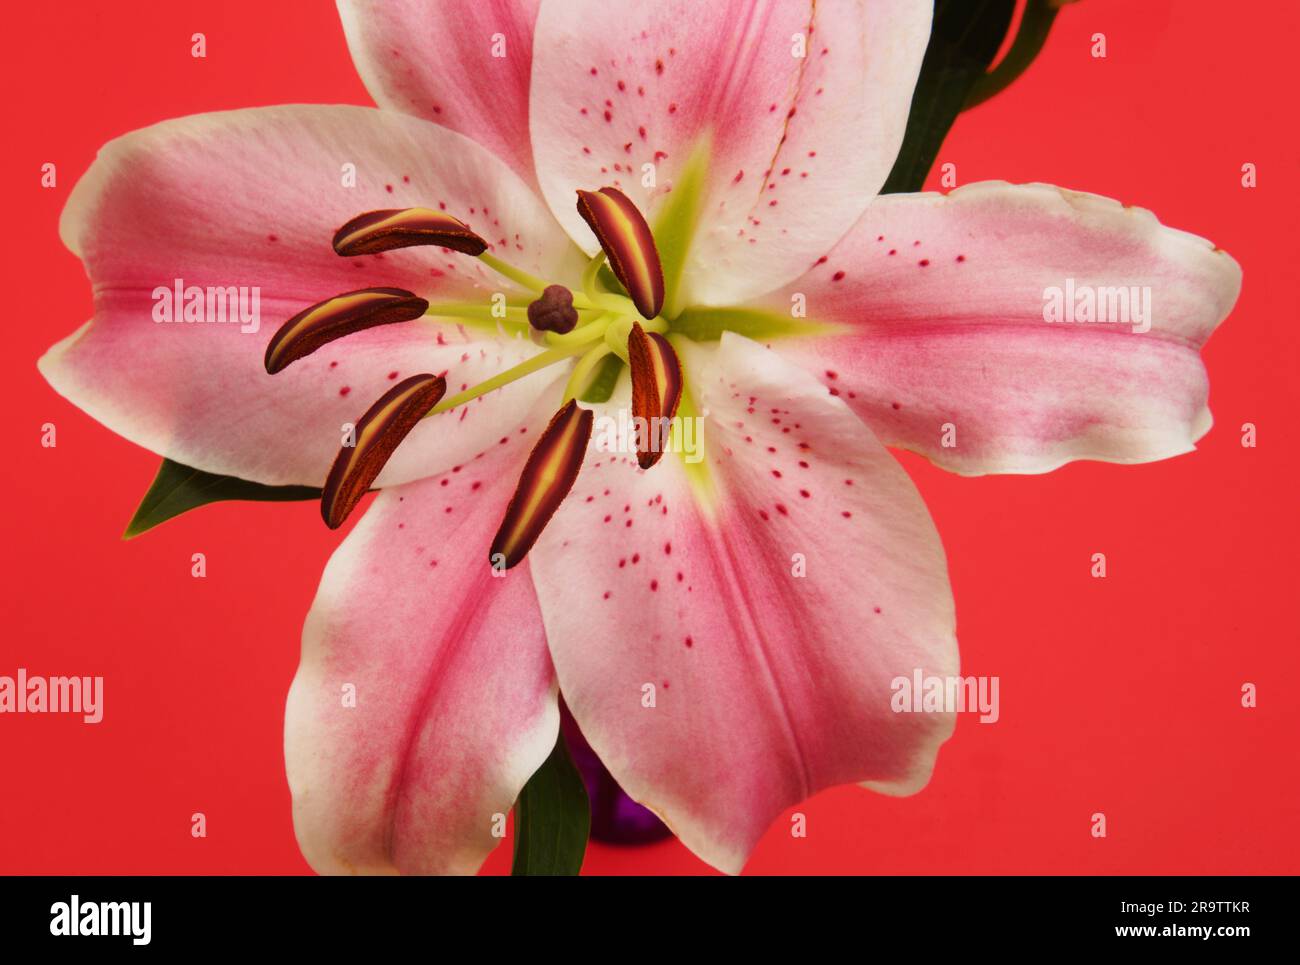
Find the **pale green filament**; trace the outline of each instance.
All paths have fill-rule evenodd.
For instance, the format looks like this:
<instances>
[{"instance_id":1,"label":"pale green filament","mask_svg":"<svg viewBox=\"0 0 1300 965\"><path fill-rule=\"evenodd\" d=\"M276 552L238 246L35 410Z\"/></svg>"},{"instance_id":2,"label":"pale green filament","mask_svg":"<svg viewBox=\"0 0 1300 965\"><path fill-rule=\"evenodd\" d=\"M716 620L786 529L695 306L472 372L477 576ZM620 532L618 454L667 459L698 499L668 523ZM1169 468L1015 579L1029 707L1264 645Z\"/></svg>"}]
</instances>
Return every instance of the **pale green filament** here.
<instances>
[{"instance_id":1,"label":"pale green filament","mask_svg":"<svg viewBox=\"0 0 1300 965\"><path fill-rule=\"evenodd\" d=\"M574 294L574 304L578 307L580 298L583 304L601 308L621 314L627 314L636 312L635 305L629 297L611 293L602 293L598 292L589 299L585 294L579 293Z\"/></svg>"},{"instance_id":2,"label":"pale green filament","mask_svg":"<svg viewBox=\"0 0 1300 965\"><path fill-rule=\"evenodd\" d=\"M609 349L616 354L625 364L629 364L629 357L627 347L627 343L634 319L627 317L621 317L608 325L604 332L604 339Z\"/></svg>"},{"instance_id":3,"label":"pale green filament","mask_svg":"<svg viewBox=\"0 0 1300 965\"><path fill-rule=\"evenodd\" d=\"M575 292L570 290L574 307L580 311L598 308L622 313L634 310L633 302L625 296L612 293L600 292L595 289L595 272L599 270L599 261L596 261L594 271L589 264L588 269L592 275L589 292L587 288L587 280L584 272L584 291ZM521 270L490 254L484 252L477 257L481 261L503 276L532 291L539 294L549 285L546 281Z\"/></svg>"},{"instance_id":4,"label":"pale green filament","mask_svg":"<svg viewBox=\"0 0 1300 965\"><path fill-rule=\"evenodd\" d=\"M597 297L596 281L599 270L605 259L605 254L603 250L589 261L582 278L582 286L583 292L589 300L593 300Z\"/></svg>"},{"instance_id":5,"label":"pale green filament","mask_svg":"<svg viewBox=\"0 0 1300 965\"><path fill-rule=\"evenodd\" d=\"M586 390L589 381L596 365L612 351L603 341L597 344L581 357L575 366L568 382L565 388L562 403L566 403Z\"/></svg>"},{"instance_id":6,"label":"pale green filament","mask_svg":"<svg viewBox=\"0 0 1300 965\"><path fill-rule=\"evenodd\" d=\"M643 330L647 332L666 333L669 328L667 323L661 318L657 317L651 320L625 315L610 323L604 332L604 338L611 351L618 355L623 362L630 364L627 347L628 338L633 326L634 322L639 322Z\"/></svg>"},{"instance_id":7,"label":"pale green filament","mask_svg":"<svg viewBox=\"0 0 1300 965\"><path fill-rule=\"evenodd\" d=\"M581 298L588 304L622 314L630 314L636 310L633 301L626 296L600 290L597 286L597 278L600 268L605 262L605 254L602 250L590 260L583 273L581 294L575 293L575 305L579 303L577 299Z\"/></svg>"},{"instance_id":8,"label":"pale green filament","mask_svg":"<svg viewBox=\"0 0 1300 965\"><path fill-rule=\"evenodd\" d=\"M532 291L540 293L547 287L547 282L521 270L484 251L477 256L481 261L503 276Z\"/></svg>"},{"instance_id":9,"label":"pale green filament","mask_svg":"<svg viewBox=\"0 0 1300 965\"><path fill-rule=\"evenodd\" d=\"M585 353L591 345L591 342L581 346L548 349L454 396L444 399L429 412L424 419L451 409L549 366Z\"/></svg>"},{"instance_id":10,"label":"pale green filament","mask_svg":"<svg viewBox=\"0 0 1300 965\"><path fill-rule=\"evenodd\" d=\"M608 324L617 316L613 313L602 313L592 321L578 327L567 333L561 334L550 332L546 333L546 342L552 346L562 346L580 344L590 341L603 335Z\"/></svg>"}]
</instances>

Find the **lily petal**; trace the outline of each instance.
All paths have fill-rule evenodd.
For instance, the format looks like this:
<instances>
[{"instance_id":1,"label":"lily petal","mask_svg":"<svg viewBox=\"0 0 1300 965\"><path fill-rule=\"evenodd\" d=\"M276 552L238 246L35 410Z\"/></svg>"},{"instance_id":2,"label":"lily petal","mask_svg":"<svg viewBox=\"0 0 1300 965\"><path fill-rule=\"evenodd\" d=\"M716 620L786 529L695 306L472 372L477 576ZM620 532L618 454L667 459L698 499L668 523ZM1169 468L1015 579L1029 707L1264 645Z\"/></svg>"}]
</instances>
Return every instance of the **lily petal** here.
<instances>
[{"instance_id":1,"label":"lily petal","mask_svg":"<svg viewBox=\"0 0 1300 965\"><path fill-rule=\"evenodd\" d=\"M488 300L494 291L521 294L476 259L432 247L341 259L330 247L333 232L359 210L446 204L526 271L561 280L581 277L581 258L538 199L504 164L461 135L417 119L358 107L297 106L202 115L165 122L110 142L72 193L59 227L66 245L82 257L95 289L95 319L44 355L39 368L56 390L115 432L161 455L196 468L270 484L320 485L339 445L342 426L399 379L417 372L444 374L453 393L529 357L538 350L529 342L452 324L413 322L360 331L270 377L264 370L264 352L276 326L325 298L367 286L399 288L433 301ZM453 414L424 421L386 467L380 486L420 478L472 457L517 426L550 377L538 376L515 383ZM183 323L181 299L172 308L177 324L154 321L179 284L204 303L206 289L245 290L251 323Z\"/></svg>"},{"instance_id":2,"label":"lily petal","mask_svg":"<svg viewBox=\"0 0 1300 965\"><path fill-rule=\"evenodd\" d=\"M653 226L682 183L696 150L704 152L706 169L698 206L700 225L685 265L678 301L729 305L792 280L849 229L888 176L900 144L929 31L932 5L914 0L719 0L707 3L683 0L625 5L613 13L607 0L569 0L544 5L537 19L533 66L531 134L538 178L550 208L580 247L592 254L597 248L572 202L572 191L612 185L624 191Z\"/></svg>"},{"instance_id":3,"label":"lily petal","mask_svg":"<svg viewBox=\"0 0 1300 965\"><path fill-rule=\"evenodd\" d=\"M1208 379L1198 350L1236 302L1242 271L1233 259L1202 238L1162 226L1152 213L1104 198L1043 185L983 181L949 193L881 196L854 229L815 269L763 302L774 310L788 312L796 292L804 296L809 317L845 323L847 335L780 341L781 352L798 360L852 407L886 444L920 452L941 467L963 474L1045 472L1078 458L1130 464L1185 454L1209 428ZM1045 304L1071 290L1080 298L1085 289L1128 303L1130 324L1045 321ZM1149 316L1138 322L1145 292L1149 293Z\"/></svg>"},{"instance_id":4,"label":"lily petal","mask_svg":"<svg viewBox=\"0 0 1300 965\"><path fill-rule=\"evenodd\" d=\"M919 495L899 465L842 402L829 396L815 380L756 343L729 333L715 350L684 346L689 390L706 418L703 429L708 483L692 482L679 455L670 455L651 473L637 472L631 457L592 451L573 491L533 550L530 563L562 692L586 738L627 793L659 814L689 848L717 868L737 873L760 836L784 809L831 785L862 781L890 793L912 793L927 782L939 744L952 732L951 715L891 711L892 680L915 673L953 675L957 669L953 604L942 547Z\"/></svg>"},{"instance_id":5,"label":"lily petal","mask_svg":"<svg viewBox=\"0 0 1300 965\"><path fill-rule=\"evenodd\" d=\"M383 491L331 558L304 628L302 660L287 699L285 742L286 763L298 842L311 867L322 873L473 873L501 839L494 836L527 779L547 759L560 726L554 678L527 569L495 576L485 560L465 548L488 543L525 447L512 443L456 472Z\"/></svg>"},{"instance_id":6,"label":"lily petal","mask_svg":"<svg viewBox=\"0 0 1300 965\"><path fill-rule=\"evenodd\" d=\"M352 59L366 87L378 106L434 121L470 137L507 162L522 179L533 184L533 167L528 134L528 113L533 34L539 0L337 0Z\"/></svg>"}]
</instances>

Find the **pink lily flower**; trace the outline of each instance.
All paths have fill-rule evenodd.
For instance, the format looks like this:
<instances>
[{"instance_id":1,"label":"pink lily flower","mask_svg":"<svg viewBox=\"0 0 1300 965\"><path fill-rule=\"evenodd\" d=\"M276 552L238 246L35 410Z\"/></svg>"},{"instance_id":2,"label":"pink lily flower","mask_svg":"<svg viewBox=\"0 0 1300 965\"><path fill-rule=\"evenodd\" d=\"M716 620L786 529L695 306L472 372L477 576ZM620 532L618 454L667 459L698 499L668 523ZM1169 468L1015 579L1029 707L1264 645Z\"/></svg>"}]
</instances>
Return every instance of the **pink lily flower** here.
<instances>
[{"instance_id":1,"label":"pink lily flower","mask_svg":"<svg viewBox=\"0 0 1300 965\"><path fill-rule=\"evenodd\" d=\"M954 724L952 713L894 713L893 679L958 674L954 608L942 545L920 495L886 447L908 448L959 474L1046 472L1076 458L1135 464L1187 453L1211 425L1200 347L1233 306L1241 284L1238 264L1203 239L1162 226L1150 212L1046 185L973 184L948 193L875 196L896 158L930 27L929 5L908 0L629 3L611 12L611 0L488 2L339 0L356 67L380 108L287 105L168 120L109 143L72 193L59 228L94 283L95 318L45 354L39 368L57 391L126 439L188 466L272 485L325 483L323 515L337 526L370 486L382 489L331 558L305 625L301 664L287 700L285 747L298 843L318 872L471 873L500 840L493 831L557 741L560 695L612 775L707 863L734 874L777 815L823 788L853 782L892 795L922 789ZM158 322L154 289L256 286L268 327ZM1150 290L1150 317L1127 326L1044 321L1045 290ZM669 453L643 428L632 451L609 451L594 424L631 410L642 417L699 419L700 462ZM588 379L612 355L628 362L609 402L580 403Z\"/></svg>"}]
</instances>

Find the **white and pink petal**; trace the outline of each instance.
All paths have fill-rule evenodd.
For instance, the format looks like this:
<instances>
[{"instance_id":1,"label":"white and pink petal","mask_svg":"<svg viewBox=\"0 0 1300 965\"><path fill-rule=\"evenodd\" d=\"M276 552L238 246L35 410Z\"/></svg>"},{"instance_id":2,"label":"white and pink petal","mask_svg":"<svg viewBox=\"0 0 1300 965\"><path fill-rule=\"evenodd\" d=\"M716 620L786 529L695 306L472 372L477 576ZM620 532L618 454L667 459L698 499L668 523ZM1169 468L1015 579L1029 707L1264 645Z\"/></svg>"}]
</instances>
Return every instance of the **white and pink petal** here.
<instances>
[{"instance_id":1,"label":"white and pink petal","mask_svg":"<svg viewBox=\"0 0 1300 965\"><path fill-rule=\"evenodd\" d=\"M917 451L943 467L964 474L1045 472L1075 459L1125 463L1147 462L1188 452L1209 428L1208 380L1199 349L1236 303L1242 270L1232 258L1202 238L1161 225L1151 212L1104 198L1044 185L981 182L942 194L888 195L875 200L855 228L808 273L760 302L771 310L787 314L797 298L810 318L841 324L839 334L774 342L850 405L886 444ZM1068 302L1080 318L1091 298L1094 321L1047 321Z\"/></svg>"},{"instance_id":2,"label":"white and pink petal","mask_svg":"<svg viewBox=\"0 0 1300 965\"><path fill-rule=\"evenodd\" d=\"M304 627L302 661L289 693L286 712L285 754L297 839L308 862L320 873L474 873L493 848L522 786L553 749L560 725L555 680L527 567L493 576L486 552L529 444L526 432L460 470L383 491L331 559Z\"/></svg>"},{"instance_id":3,"label":"white and pink petal","mask_svg":"<svg viewBox=\"0 0 1300 965\"><path fill-rule=\"evenodd\" d=\"M430 120L470 137L508 163L524 181L535 183L528 130L533 32L540 0L338 0L339 12L355 66L378 106Z\"/></svg>"},{"instance_id":4,"label":"white and pink petal","mask_svg":"<svg viewBox=\"0 0 1300 965\"><path fill-rule=\"evenodd\" d=\"M535 353L533 344L453 324L419 320L381 326L349 336L271 376L265 372L263 354L277 327L306 307L343 292L374 287L400 288L433 301L484 300L494 291L517 292L476 259L432 246L341 258L330 247L334 230L362 210L424 206L455 213L522 269L555 279L573 271L576 251L535 196L503 163L460 134L417 119L358 107L294 106L201 115L164 122L109 143L72 193L59 227L65 243L83 259L94 288L95 318L41 358L40 369L56 390L115 432L161 455L197 468L270 484L321 484L347 424L396 381L421 372L444 374L453 393ZM397 453L379 482L384 486L432 474L471 457L517 425L548 381L543 375L516 383L448 416L426 420ZM206 311L207 290L242 291L255 323L184 322L182 303L170 306L175 323L158 322L159 292L179 286L199 291Z\"/></svg>"},{"instance_id":5,"label":"white and pink petal","mask_svg":"<svg viewBox=\"0 0 1300 965\"><path fill-rule=\"evenodd\" d=\"M778 286L798 275L847 231L887 177L901 141L930 26L930 5L909 0L823 0L817 3L786 0L668 0L613 9L607 0L570 0L544 4L538 17L533 62L531 133L538 180L552 211L579 245L594 253L596 241L575 209L575 190L619 186L654 225L697 149L705 153L699 227L687 258L677 303L727 304Z\"/></svg>"},{"instance_id":6,"label":"white and pink petal","mask_svg":"<svg viewBox=\"0 0 1300 965\"><path fill-rule=\"evenodd\" d=\"M647 472L637 471L635 453L600 451L605 434L598 421L592 451L573 490L529 558L562 693L589 742L628 794L658 813L690 849L723 871L738 872L763 832L783 810L832 785L866 781L879 790L909 794L924 785L954 721L949 714L894 714L892 681L901 675L957 673L953 604L942 547L925 507L905 473L843 402L770 350L730 333L715 350L680 344L694 402L707 416L703 422L704 462L693 470L673 453ZM702 468L709 482L691 481Z\"/></svg>"}]
</instances>

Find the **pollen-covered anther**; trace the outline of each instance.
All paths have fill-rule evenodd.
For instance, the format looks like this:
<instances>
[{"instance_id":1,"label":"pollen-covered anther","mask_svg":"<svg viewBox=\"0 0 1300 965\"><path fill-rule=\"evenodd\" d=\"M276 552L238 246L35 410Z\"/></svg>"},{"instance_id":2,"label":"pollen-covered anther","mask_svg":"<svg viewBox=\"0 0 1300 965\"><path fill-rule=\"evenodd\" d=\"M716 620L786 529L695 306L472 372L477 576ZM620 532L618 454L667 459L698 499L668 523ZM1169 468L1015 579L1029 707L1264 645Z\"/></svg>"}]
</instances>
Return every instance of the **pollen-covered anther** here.
<instances>
[{"instance_id":1,"label":"pollen-covered anther","mask_svg":"<svg viewBox=\"0 0 1300 965\"><path fill-rule=\"evenodd\" d=\"M658 333L646 333L638 323L634 323L628 337L628 351L632 388L632 411L637 437L637 459L641 469L648 469L657 463L668 445L672 422L681 400L682 382L680 362L668 339Z\"/></svg>"},{"instance_id":2,"label":"pollen-covered anther","mask_svg":"<svg viewBox=\"0 0 1300 965\"><path fill-rule=\"evenodd\" d=\"M575 482L590 438L594 417L592 411L578 406L572 398L553 417L530 455L491 547L488 561L496 569L510 569L524 558Z\"/></svg>"},{"instance_id":3,"label":"pollen-covered anther","mask_svg":"<svg viewBox=\"0 0 1300 965\"><path fill-rule=\"evenodd\" d=\"M444 212L418 207L417 208L376 210L356 216L343 225L334 235L333 246L337 254L344 256L364 255L406 247L429 245L445 247L474 256L482 254L488 247L487 243L460 220Z\"/></svg>"},{"instance_id":4,"label":"pollen-covered anther","mask_svg":"<svg viewBox=\"0 0 1300 965\"><path fill-rule=\"evenodd\" d=\"M527 306L527 316L531 327L537 330L565 334L573 330L579 319L578 311L573 307L573 293L566 287L559 285L549 285L543 291L540 296Z\"/></svg>"},{"instance_id":5,"label":"pollen-covered anther","mask_svg":"<svg viewBox=\"0 0 1300 965\"><path fill-rule=\"evenodd\" d=\"M371 327L407 321L423 316L428 308L428 302L408 291L395 288L368 288L345 293L312 306L292 317L279 328L268 344L264 360L266 371L272 374L278 373L293 362L310 354L331 341Z\"/></svg>"},{"instance_id":6,"label":"pollen-covered anther","mask_svg":"<svg viewBox=\"0 0 1300 965\"><path fill-rule=\"evenodd\" d=\"M358 421L349 440L355 444L341 447L322 489L321 513L326 525L335 530L342 524L364 495L398 446L412 429L441 399L446 389L445 378L430 374L420 374L403 380L378 399Z\"/></svg>"},{"instance_id":7,"label":"pollen-covered anther","mask_svg":"<svg viewBox=\"0 0 1300 965\"><path fill-rule=\"evenodd\" d=\"M609 261L612 270L627 291L640 314L647 319L655 318L662 309L664 300L664 279L660 260L652 233L645 219L630 199L616 188L605 187L596 192L578 190L577 210L595 234Z\"/></svg>"}]
</instances>

